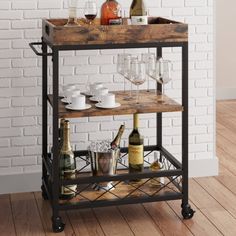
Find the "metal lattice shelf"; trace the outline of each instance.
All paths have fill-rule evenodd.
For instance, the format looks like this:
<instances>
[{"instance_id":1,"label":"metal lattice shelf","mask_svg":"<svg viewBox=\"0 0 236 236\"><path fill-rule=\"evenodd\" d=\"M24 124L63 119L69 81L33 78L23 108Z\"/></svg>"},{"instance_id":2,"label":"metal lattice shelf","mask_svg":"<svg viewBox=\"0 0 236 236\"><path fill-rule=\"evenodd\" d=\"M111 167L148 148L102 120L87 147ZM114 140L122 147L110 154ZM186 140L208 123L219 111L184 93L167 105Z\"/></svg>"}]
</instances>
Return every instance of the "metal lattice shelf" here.
<instances>
[{"instance_id":1,"label":"metal lattice shelf","mask_svg":"<svg viewBox=\"0 0 236 236\"><path fill-rule=\"evenodd\" d=\"M93 177L91 172L85 170L90 169L90 161L86 152L85 151L75 153L76 157L80 163L80 169L77 169L76 178L72 180L62 180L62 185L67 186L70 184L79 184L76 192L76 197L71 200L60 200L60 209L77 208L94 207L105 206L109 201L112 205L116 205L131 203L155 201L166 197L172 199L182 199L182 172L180 162L177 167L169 161L167 156L162 155L162 161L164 165L164 170L156 172L151 172L147 166L142 174L129 174L127 163L127 152L123 152L118 162L118 169L116 175L112 176L107 176ZM150 167L149 155L154 151L145 151L145 164ZM113 182L110 188L103 188L108 182ZM99 185L101 189L97 192L94 188L95 185ZM47 166L52 166L52 161L48 158ZM164 183L159 182L161 177L164 178ZM137 179L140 181L132 181L132 179ZM152 147L146 147L146 149L150 149Z\"/></svg>"}]
</instances>

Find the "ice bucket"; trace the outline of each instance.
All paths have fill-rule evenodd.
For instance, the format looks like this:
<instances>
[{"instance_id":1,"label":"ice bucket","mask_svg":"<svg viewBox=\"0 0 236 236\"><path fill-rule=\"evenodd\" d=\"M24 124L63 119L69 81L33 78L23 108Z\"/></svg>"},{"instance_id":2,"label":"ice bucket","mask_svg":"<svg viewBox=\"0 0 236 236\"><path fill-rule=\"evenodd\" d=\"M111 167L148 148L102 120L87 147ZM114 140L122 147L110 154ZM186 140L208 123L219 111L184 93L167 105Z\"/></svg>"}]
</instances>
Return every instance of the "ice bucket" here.
<instances>
[{"instance_id":1,"label":"ice bucket","mask_svg":"<svg viewBox=\"0 0 236 236\"><path fill-rule=\"evenodd\" d=\"M97 152L89 150L89 154L91 163L91 167L93 175L94 176L95 176L114 175L116 172L117 162L120 156L120 150L121 149L117 148L114 150L109 150L106 152Z\"/></svg>"}]
</instances>

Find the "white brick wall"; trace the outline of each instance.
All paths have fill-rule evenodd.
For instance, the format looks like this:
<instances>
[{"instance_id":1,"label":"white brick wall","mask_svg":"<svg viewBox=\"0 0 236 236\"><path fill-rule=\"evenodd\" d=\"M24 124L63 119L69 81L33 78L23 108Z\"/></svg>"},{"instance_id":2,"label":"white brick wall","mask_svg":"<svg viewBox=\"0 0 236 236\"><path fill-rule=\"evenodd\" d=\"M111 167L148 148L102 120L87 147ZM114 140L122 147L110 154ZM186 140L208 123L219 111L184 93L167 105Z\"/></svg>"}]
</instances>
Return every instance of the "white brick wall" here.
<instances>
[{"instance_id":1,"label":"white brick wall","mask_svg":"<svg viewBox=\"0 0 236 236\"><path fill-rule=\"evenodd\" d=\"M13 174L27 172L36 172L40 170L41 132L41 62L29 48L28 42L40 39L41 33L41 17L65 17L67 13L67 1L59 0L0 0L0 6L0 175ZM189 71L190 97L190 159L214 158L214 154L213 103L213 6L213 0L146 0L150 15L158 15L189 23L190 55ZM104 83L111 89L123 89L123 80L116 72L116 55L124 50L90 50L92 51L62 52L61 57L60 79L61 83L78 83L83 90L87 81L100 81ZM97 117L71 120L73 133L71 137L74 145L77 149L87 147L89 141L96 139L112 138L121 123L125 122L127 128L124 141L127 145L127 138L132 128L131 116ZM164 127L164 142L172 152L180 155L181 139L181 120L179 114L165 114L163 123ZM173 80L167 87L167 94L180 101L181 89L181 65L180 61L181 57L180 49L164 49L164 56L172 60L174 73ZM141 115L141 128L146 144L155 144L155 114ZM119 0L127 14L131 0ZM79 13L82 17L84 1L80 0L79 5ZM132 49L127 51L137 54L148 50ZM97 0L99 7L104 0Z\"/></svg>"}]
</instances>

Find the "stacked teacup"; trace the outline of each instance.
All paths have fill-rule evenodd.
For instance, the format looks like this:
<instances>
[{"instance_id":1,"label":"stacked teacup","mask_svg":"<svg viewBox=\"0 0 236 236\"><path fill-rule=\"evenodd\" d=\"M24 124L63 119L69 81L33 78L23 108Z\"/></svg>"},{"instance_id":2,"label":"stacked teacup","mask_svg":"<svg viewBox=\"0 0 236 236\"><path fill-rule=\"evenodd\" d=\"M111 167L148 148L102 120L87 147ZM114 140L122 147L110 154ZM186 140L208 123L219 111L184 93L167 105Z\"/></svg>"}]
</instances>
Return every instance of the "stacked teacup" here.
<instances>
[{"instance_id":1,"label":"stacked teacup","mask_svg":"<svg viewBox=\"0 0 236 236\"><path fill-rule=\"evenodd\" d=\"M64 99L63 97L62 102L69 104L65 107L68 109L73 110L83 110L91 108L91 105L87 104L86 103L86 96L81 94L79 89L77 85L71 84L63 86L63 93Z\"/></svg>"},{"instance_id":2,"label":"stacked teacup","mask_svg":"<svg viewBox=\"0 0 236 236\"><path fill-rule=\"evenodd\" d=\"M118 103L116 103L115 94L111 93L109 93L109 89L104 87L102 83L97 82L89 85L89 91L87 91L87 95L88 93L91 97L90 98L91 101L97 102L99 102L95 104L96 107L101 108L106 108L106 109L119 107L121 105Z\"/></svg>"}]
</instances>

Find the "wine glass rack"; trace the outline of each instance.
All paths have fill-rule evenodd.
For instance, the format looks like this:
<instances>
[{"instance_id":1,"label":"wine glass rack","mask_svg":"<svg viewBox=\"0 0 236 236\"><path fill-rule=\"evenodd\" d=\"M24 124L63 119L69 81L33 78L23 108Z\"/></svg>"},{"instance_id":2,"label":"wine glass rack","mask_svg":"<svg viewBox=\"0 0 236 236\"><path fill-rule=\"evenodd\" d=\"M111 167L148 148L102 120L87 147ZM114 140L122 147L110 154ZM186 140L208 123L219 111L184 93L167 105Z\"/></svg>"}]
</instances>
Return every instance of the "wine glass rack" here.
<instances>
[{"instance_id":1,"label":"wine glass rack","mask_svg":"<svg viewBox=\"0 0 236 236\"><path fill-rule=\"evenodd\" d=\"M50 201L52 209L52 227L54 232L62 232L65 226L59 214L61 210L76 209L148 202L182 199L182 214L184 219L193 218L194 212L189 204L188 185L188 25L166 19L151 17L147 26L133 26L125 24L118 26L101 26L98 19L93 25L87 25L75 27L63 27L67 19L52 19L43 21L41 42L30 42L30 46L37 56L42 56L42 181L42 197ZM162 56L162 49L168 47L177 47L182 49L182 105L166 96L160 101L162 86L157 84L156 93L152 92L141 91L141 95L144 99L138 104L123 100L124 92L118 91L116 95L121 107L108 110L104 110L93 107L85 111L67 111L60 101L59 92L59 52L67 50L89 50L129 48L156 48L158 57ZM129 173L126 162L128 149L124 148L120 149L122 154L118 162L119 167L116 174L111 176L93 176L90 169L90 163L87 150L75 151L75 156L80 162L80 169L77 170L75 179L61 180L59 170L59 159L58 122L59 118L71 118L114 115L134 114L137 113L156 113L156 145L144 147L145 153L145 164L150 165L148 156L155 151L159 152L164 164L164 169L155 172L146 167L142 173ZM162 112L182 112L182 162L178 161L162 144ZM59 200L60 188L71 184L77 184L76 196L71 200ZM52 121L53 145L52 156L48 151L48 116L47 111L50 104L52 108ZM48 94L48 57L52 57L52 78L53 84L52 95ZM98 191L93 190L94 184L112 182L113 187ZM149 185L153 181L158 183L156 187ZM162 176L165 182L158 182ZM134 179L141 180L136 182L130 181ZM41 45L41 51L36 47Z\"/></svg>"}]
</instances>

